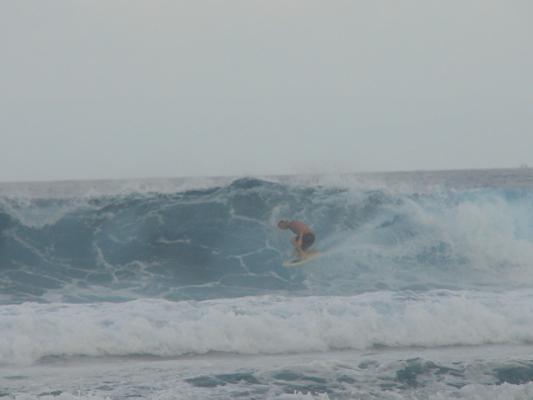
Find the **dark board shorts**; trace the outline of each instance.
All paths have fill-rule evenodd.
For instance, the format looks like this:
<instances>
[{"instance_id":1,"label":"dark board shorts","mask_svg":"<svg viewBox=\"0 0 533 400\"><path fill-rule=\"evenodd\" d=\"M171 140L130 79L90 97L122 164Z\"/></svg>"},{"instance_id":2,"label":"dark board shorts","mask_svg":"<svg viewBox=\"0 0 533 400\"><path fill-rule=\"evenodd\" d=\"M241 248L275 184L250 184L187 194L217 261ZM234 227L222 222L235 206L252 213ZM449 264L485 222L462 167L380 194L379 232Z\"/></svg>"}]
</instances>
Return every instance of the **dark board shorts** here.
<instances>
[{"instance_id":1,"label":"dark board shorts","mask_svg":"<svg viewBox=\"0 0 533 400\"><path fill-rule=\"evenodd\" d=\"M307 249L313 244L315 240L315 236L314 234L309 232L310 233L305 233L302 237L302 250L306 250Z\"/></svg>"}]
</instances>

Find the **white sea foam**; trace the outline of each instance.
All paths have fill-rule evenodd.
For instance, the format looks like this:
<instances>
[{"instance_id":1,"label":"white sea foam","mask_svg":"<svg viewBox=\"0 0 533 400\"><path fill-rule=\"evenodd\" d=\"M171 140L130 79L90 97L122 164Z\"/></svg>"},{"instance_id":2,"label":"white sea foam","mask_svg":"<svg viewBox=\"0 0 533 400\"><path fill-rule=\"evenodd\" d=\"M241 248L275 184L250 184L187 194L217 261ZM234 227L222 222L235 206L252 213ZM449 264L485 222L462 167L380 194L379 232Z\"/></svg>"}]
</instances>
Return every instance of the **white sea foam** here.
<instances>
[{"instance_id":1,"label":"white sea foam","mask_svg":"<svg viewBox=\"0 0 533 400\"><path fill-rule=\"evenodd\" d=\"M457 391L435 393L429 396L429 400L453 400L457 399L480 400L529 400L533 398L533 383L529 383L521 385L516 385L505 383L501 385L487 385L473 384L467 385Z\"/></svg>"},{"instance_id":2,"label":"white sea foam","mask_svg":"<svg viewBox=\"0 0 533 400\"><path fill-rule=\"evenodd\" d=\"M385 205L380 210L380 214L354 230L342 231L321 240L320 245L335 259L330 268L324 269L323 274L333 273L339 275L339 266L372 265L372 271L379 273L385 283L390 275L386 269L390 265L397 279L404 272L412 273L415 263L423 264L423 269L417 278L423 278L423 272L429 269L439 274L448 274L446 283L453 282L454 278L464 278L466 273L479 272L473 279L480 282L492 280L498 282L524 282L524 278L533 278L533 215L530 198L526 196L512 201L505 199L502 193L473 192L463 194L464 198L456 194L414 199L402 197L400 201ZM360 193L354 193L354 204L361 203L356 197ZM336 277L332 276L323 281L328 282Z\"/></svg>"},{"instance_id":3,"label":"white sea foam","mask_svg":"<svg viewBox=\"0 0 533 400\"><path fill-rule=\"evenodd\" d=\"M455 400L459 399L472 400L530 400L533 396L533 383L518 385L505 383L501 385L468 384L459 389L449 387L440 389L432 393L426 388L422 390L414 390L409 393L392 390L380 391L378 398L376 391L357 389L353 389L342 398L357 400L371 398L377 398L385 400L419 400L423 399L434 400ZM173 388L154 388L150 398L156 400L194 400L203 398L208 399L230 398L232 393L221 388L218 394L214 391L196 393L194 389L186 386L181 385ZM88 393L80 391L76 393L64 392L58 393L12 393L9 398L15 400L106 400L113 398L99 390L94 393ZM332 398L326 393L313 393L296 391L292 393L267 393L264 398L268 400L328 400Z\"/></svg>"},{"instance_id":4,"label":"white sea foam","mask_svg":"<svg viewBox=\"0 0 533 400\"><path fill-rule=\"evenodd\" d=\"M533 397L533 383L529 383L522 385L513 385L509 384L495 385L490 385L470 384L458 389L447 388L443 390L440 390L435 393L427 393L428 389L417 391L415 390L410 393L391 391L384 391L379 393L379 397L374 396L370 397L368 391L356 391L348 398L355 400L371 398L371 399L378 398L384 400L420 400L424 399L431 400L456 400L460 399L469 400L531 400Z\"/></svg>"},{"instance_id":5,"label":"white sea foam","mask_svg":"<svg viewBox=\"0 0 533 400\"><path fill-rule=\"evenodd\" d=\"M9 399L18 400L110 400L112 397L89 394L74 394L63 392L65 393L45 395L23 394L13 394ZM297 392L293 393L269 395L266 399L269 400L329 400L330 398L326 393L316 394ZM173 389L160 392L150 397L155 400L184 400L201 399L198 395L184 393Z\"/></svg>"},{"instance_id":6,"label":"white sea foam","mask_svg":"<svg viewBox=\"0 0 533 400\"><path fill-rule=\"evenodd\" d=\"M161 300L139 300L125 303L71 304L25 304L0 307L0 359L3 364L20 364L31 363L44 357L77 355L98 356L110 355L119 356L147 354L166 357L213 352L227 352L243 354L275 354L325 351L337 349L367 349L377 345L395 347L417 346L432 347L438 346L525 343L533 342L533 293L524 291L501 294L462 292L433 291L425 294L384 292L347 297L322 297L290 298L269 296L228 300L174 303Z\"/></svg>"},{"instance_id":7,"label":"white sea foam","mask_svg":"<svg viewBox=\"0 0 533 400\"><path fill-rule=\"evenodd\" d=\"M110 400L110 397L106 396L97 395L91 394L85 394L79 393L75 394L65 392L58 394L50 393L52 394L39 394L17 393L13 394L8 398L15 400L79 400Z\"/></svg>"},{"instance_id":8,"label":"white sea foam","mask_svg":"<svg viewBox=\"0 0 533 400\"><path fill-rule=\"evenodd\" d=\"M499 267L505 266L507 270L514 267L523 268L533 268L533 244L531 240L533 233L533 216L529 199L525 198L520 201L516 201L511 204L498 196L480 196L463 202L453 207L445 208L435 214L434 222L442 232L443 238L453 244L455 251L468 257L471 261L471 265L478 268Z\"/></svg>"}]
</instances>

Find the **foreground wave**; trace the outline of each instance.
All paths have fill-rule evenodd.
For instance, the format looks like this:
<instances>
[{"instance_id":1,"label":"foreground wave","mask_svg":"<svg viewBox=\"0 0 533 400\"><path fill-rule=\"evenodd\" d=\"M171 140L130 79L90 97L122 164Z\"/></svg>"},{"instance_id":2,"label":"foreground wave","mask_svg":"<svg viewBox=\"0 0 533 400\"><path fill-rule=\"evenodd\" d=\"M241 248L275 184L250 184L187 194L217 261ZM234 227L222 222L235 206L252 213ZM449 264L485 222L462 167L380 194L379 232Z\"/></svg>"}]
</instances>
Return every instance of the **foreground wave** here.
<instances>
[{"instance_id":1,"label":"foreground wave","mask_svg":"<svg viewBox=\"0 0 533 400\"><path fill-rule=\"evenodd\" d=\"M241 354L272 354L318 352L343 349L369 349L377 346L398 347L422 346L427 347L498 344L523 344L533 342L533 291L508 292L504 294L472 292L430 291L423 294L411 292L399 293L379 292L347 297L274 297L270 296L207 301L171 302L163 300L140 300L123 303L71 304L44 304L28 303L21 305L5 306L0 309L0 361L11 363L31 363L44 357L152 355L166 357L213 352L225 352Z\"/></svg>"}]
</instances>

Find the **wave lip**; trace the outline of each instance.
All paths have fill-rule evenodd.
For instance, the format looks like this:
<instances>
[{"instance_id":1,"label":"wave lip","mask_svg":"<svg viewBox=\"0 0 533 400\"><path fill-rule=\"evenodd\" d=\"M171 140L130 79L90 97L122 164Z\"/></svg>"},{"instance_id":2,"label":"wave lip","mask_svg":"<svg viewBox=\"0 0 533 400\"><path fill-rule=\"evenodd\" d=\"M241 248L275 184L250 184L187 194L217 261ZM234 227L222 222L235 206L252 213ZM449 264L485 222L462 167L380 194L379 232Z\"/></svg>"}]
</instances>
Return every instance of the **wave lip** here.
<instances>
[{"instance_id":1,"label":"wave lip","mask_svg":"<svg viewBox=\"0 0 533 400\"><path fill-rule=\"evenodd\" d=\"M533 293L529 291L518 291L501 294L474 292L454 292L439 290L423 294L411 292L377 292L348 297L278 297L268 296L206 301L171 302L163 300L137 300L125 303L71 304L44 304L28 303L0 307L0 363L5 364L30 364L45 357L150 355L164 357L222 352L245 354L272 354L316 352L343 349L365 350L376 346L409 347L467 346L489 344L508 344L529 343L533 341Z\"/></svg>"}]
</instances>

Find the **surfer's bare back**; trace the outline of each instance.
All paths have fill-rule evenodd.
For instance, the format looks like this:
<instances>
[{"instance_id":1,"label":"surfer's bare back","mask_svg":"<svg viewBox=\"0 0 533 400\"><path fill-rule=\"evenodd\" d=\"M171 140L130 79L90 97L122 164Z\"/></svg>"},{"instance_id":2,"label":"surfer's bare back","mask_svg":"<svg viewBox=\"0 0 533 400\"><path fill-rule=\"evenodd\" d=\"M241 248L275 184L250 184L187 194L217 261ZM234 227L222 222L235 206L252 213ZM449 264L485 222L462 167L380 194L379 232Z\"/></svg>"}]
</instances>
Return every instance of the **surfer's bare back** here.
<instances>
[{"instance_id":1,"label":"surfer's bare back","mask_svg":"<svg viewBox=\"0 0 533 400\"><path fill-rule=\"evenodd\" d=\"M306 257L306 252L315 241L315 236L309 226L304 223L300 221L294 220L290 221L286 220L282 220L278 222L278 228L285 230L289 229L297 235L291 241L299 258L302 259Z\"/></svg>"}]
</instances>

